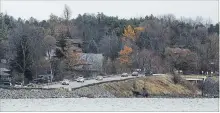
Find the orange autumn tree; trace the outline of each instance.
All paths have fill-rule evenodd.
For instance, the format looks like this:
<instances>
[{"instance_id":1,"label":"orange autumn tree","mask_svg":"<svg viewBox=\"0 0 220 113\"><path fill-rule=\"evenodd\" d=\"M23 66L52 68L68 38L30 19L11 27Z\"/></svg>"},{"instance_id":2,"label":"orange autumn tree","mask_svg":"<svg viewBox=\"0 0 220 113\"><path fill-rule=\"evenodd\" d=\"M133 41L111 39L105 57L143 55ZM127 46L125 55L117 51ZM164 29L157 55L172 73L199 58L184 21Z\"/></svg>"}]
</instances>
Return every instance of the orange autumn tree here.
<instances>
[{"instance_id":1,"label":"orange autumn tree","mask_svg":"<svg viewBox=\"0 0 220 113\"><path fill-rule=\"evenodd\" d=\"M127 65L131 63L130 61L131 61L129 56L132 52L132 48L128 47L129 46L124 46L124 49L120 51L120 58L119 59L121 64L123 64Z\"/></svg>"},{"instance_id":2,"label":"orange autumn tree","mask_svg":"<svg viewBox=\"0 0 220 113\"><path fill-rule=\"evenodd\" d=\"M122 37L122 40L125 46L124 47L120 52L119 55L120 55L119 57L120 63L124 68L128 68L128 66L130 66L132 62L132 58L131 58L133 51L135 47L132 45L136 45L134 43L137 38L138 38L137 33L144 30L144 28L140 27L136 27L134 28L130 25L128 25L124 30L123 36L125 37Z\"/></svg>"}]
</instances>

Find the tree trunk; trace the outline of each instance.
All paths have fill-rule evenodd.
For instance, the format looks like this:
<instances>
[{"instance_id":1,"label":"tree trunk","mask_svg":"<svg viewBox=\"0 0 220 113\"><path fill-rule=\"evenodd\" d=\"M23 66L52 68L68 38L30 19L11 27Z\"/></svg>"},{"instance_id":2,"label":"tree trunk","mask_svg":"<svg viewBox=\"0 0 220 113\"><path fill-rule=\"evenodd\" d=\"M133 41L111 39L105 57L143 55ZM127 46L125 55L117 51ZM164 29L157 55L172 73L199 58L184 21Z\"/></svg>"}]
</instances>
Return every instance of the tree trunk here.
<instances>
[{"instance_id":1,"label":"tree trunk","mask_svg":"<svg viewBox=\"0 0 220 113\"><path fill-rule=\"evenodd\" d=\"M25 52L26 48L25 50L23 46L22 45L23 58L23 70L22 68L23 72L23 84L25 84L25 75L26 63L25 65L26 61L25 63L26 57Z\"/></svg>"}]
</instances>

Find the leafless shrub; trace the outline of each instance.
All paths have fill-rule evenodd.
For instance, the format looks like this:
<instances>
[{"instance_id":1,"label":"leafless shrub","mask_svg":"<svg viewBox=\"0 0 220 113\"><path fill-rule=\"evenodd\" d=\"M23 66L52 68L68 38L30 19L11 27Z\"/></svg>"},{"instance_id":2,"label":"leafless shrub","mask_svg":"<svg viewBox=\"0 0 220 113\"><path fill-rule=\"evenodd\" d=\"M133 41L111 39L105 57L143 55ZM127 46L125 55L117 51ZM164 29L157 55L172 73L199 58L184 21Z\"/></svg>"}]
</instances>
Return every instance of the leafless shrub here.
<instances>
[{"instance_id":1,"label":"leafless shrub","mask_svg":"<svg viewBox=\"0 0 220 113\"><path fill-rule=\"evenodd\" d=\"M190 90L192 91L196 91L197 87L196 89L196 86L192 85L189 81L187 81L180 76L178 75L173 75L173 80L175 84L181 84L186 87Z\"/></svg>"}]
</instances>

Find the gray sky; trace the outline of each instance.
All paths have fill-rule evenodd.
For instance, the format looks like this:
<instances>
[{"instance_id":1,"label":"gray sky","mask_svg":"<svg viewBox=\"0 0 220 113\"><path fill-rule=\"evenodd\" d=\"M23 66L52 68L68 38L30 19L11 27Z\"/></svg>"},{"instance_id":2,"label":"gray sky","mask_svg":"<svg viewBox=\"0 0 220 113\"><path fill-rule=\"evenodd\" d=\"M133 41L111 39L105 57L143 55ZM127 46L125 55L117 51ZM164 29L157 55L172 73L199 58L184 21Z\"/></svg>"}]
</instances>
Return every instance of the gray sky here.
<instances>
[{"instance_id":1,"label":"gray sky","mask_svg":"<svg viewBox=\"0 0 220 113\"><path fill-rule=\"evenodd\" d=\"M31 16L39 20L48 19L50 14L52 13L58 16L62 16L63 9L65 4L66 4L71 8L72 12L72 18L75 18L78 14L91 13L103 12L105 14L109 16L116 16L116 15L120 18L140 17L140 16L144 17L151 14L155 15L155 16L167 14L172 14L179 18L182 16L194 19L198 16L200 16L207 20L210 19L215 23L218 22L218 1L187 1L164 1L160 0L154 1L117 1L75 1L39 1L10 1L3 0L1 3L1 12L6 13L15 17L16 18L20 17L24 19L29 19Z\"/></svg>"}]
</instances>

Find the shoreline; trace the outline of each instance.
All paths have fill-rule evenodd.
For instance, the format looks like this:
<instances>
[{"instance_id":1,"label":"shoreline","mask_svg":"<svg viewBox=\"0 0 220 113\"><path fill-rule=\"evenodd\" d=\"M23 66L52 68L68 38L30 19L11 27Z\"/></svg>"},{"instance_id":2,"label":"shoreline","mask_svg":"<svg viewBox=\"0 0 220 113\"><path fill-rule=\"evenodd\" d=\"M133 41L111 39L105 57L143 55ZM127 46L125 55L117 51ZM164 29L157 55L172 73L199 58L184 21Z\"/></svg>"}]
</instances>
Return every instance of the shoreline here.
<instances>
[{"instance_id":1,"label":"shoreline","mask_svg":"<svg viewBox=\"0 0 220 113\"><path fill-rule=\"evenodd\" d=\"M91 92L89 92L85 90L76 90L70 91L63 89L46 90L36 89L6 89L0 88L0 99L38 99L57 98L144 98L141 96L136 96L132 95L128 97L118 97L112 94L105 90L100 89L99 88L100 92L95 92L97 91ZM197 98L219 98L219 95L199 95L181 94L150 94L147 98L186 98L192 98L190 99Z\"/></svg>"}]
</instances>

